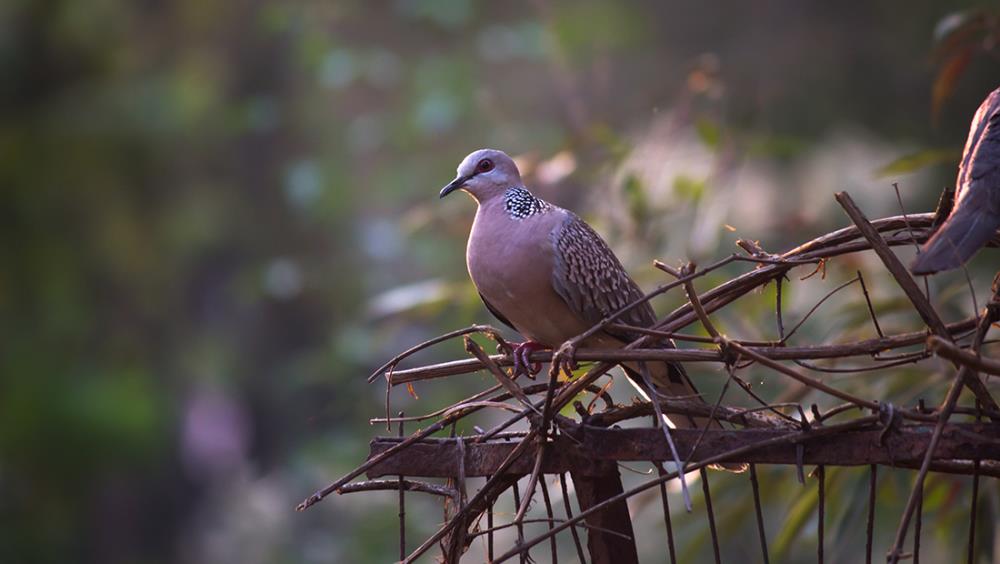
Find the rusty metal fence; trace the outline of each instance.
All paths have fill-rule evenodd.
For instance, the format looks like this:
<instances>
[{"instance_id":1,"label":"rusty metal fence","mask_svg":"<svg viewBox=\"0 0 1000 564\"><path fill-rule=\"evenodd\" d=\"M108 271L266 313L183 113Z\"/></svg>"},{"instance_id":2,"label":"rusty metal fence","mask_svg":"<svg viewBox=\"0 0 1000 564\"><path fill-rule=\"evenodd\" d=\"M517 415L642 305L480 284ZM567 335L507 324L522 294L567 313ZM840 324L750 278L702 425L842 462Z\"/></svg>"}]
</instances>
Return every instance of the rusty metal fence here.
<instances>
[{"instance_id":1,"label":"rusty metal fence","mask_svg":"<svg viewBox=\"0 0 1000 564\"><path fill-rule=\"evenodd\" d=\"M520 384L504 369L513 364L509 346L490 326L474 326L427 341L393 358L368 379L385 378L386 414L371 421L395 427L396 435L373 439L368 461L300 503L300 511L335 493L398 490L400 562L412 562L437 546L444 562L458 562L474 539L485 536L485 557L489 562L529 561L532 550L558 563L557 535L570 534L574 543L570 561L605 563L639 562L627 500L645 491L660 491L667 561L678 562L666 485L672 480L680 486L686 506L691 504L687 476L697 471L715 562L722 558L712 503L709 466L742 464L752 493L760 562L770 562L757 465L790 465L805 484L805 467L815 467L808 478L816 483L817 562L824 562L827 467L853 467L868 474L865 546L867 562L872 562L879 466L913 469L913 482L892 543L882 554L889 563L908 558L919 563L924 484L929 473L965 474L972 478L967 545L952 560L974 562L980 480L1000 477L1000 410L981 376L1000 375L1000 362L981 353L989 329L1000 320L1000 272L994 282L991 299L970 318L947 324L889 247L922 243L947 212L947 193L938 212L896 216L869 221L845 192L836 197L854 225L816 238L782 254L768 254L754 242L738 241L743 251L701 269L690 264L679 270L655 263L675 280L645 295L643 301L678 287L686 293L688 303L661 319L654 329L628 328L645 336L619 350L576 350L576 346L594 332L613 324L632 303L554 352L533 352L530 360L554 365L547 383ZM786 343L802 322L786 330L781 308L782 287L791 268L811 264L821 273L831 257L874 251L924 324L909 332L887 335L882 330L861 273L835 291L856 284L861 290L877 337L845 343L793 346ZM868 358L872 364L850 371L886 371L936 355L955 366L947 394L931 407L922 400L909 407L858 397L812 375L829 370L814 363L819 359ZM620 361L719 362L729 375L715 404L679 398L616 404L596 382ZM464 400L423 416L391 415L388 398L391 387L483 370L491 374L497 383ZM714 328L710 314L770 283L776 284L775 322L779 340L748 341L727 338ZM737 373L754 363L844 403L822 410L815 404L764 401ZM407 541L405 502L407 491L441 497L446 517L438 531L411 548ZM462 336L471 358L398 371L397 364L420 350ZM510 413L498 426L457 437L455 423L484 409ZM746 263L749 271L702 294L694 289L698 279L731 263ZM726 425L725 429L673 429L664 423L664 415L683 414L714 418ZM626 490L619 471L622 462L652 462L657 474ZM594 362L584 375L562 379L559 368L568 360ZM743 391L757 407L735 407L723 402L731 386ZM495 507L502 495L513 497L514 517L498 523ZM483 333L496 341L502 354L488 355L469 335ZM658 349L647 345L666 338L693 343L694 348ZM494 533L512 527L518 536L512 546L498 546ZM700 323L708 337L678 333L693 323ZM529 506L541 499L545 517L528 517ZM406 422L430 422L418 432L405 435ZM620 428L619 423L638 420L652 421L649 427ZM544 525L544 533L527 536L528 525ZM973 401L960 405L962 389L970 390ZM585 393L594 396L588 406L581 403ZM473 493L469 483L484 481ZM559 492L548 491L558 481ZM353 481L364 473L369 480Z\"/></svg>"}]
</instances>

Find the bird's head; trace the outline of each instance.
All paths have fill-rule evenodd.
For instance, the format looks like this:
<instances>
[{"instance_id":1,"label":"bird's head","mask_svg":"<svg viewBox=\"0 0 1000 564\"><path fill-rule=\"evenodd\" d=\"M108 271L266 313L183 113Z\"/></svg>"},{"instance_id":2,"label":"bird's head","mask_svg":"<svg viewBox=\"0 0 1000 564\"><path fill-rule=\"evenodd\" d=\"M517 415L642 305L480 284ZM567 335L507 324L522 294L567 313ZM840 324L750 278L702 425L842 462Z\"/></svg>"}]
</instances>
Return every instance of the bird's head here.
<instances>
[{"instance_id":1,"label":"bird's head","mask_svg":"<svg viewBox=\"0 0 1000 564\"><path fill-rule=\"evenodd\" d=\"M457 170L457 177L440 191L441 199L456 190L464 190L480 203L505 193L508 188L521 185L521 180L519 172L515 163L508 155L501 151L492 149L480 149L470 154L462 161Z\"/></svg>"}]
</instances>

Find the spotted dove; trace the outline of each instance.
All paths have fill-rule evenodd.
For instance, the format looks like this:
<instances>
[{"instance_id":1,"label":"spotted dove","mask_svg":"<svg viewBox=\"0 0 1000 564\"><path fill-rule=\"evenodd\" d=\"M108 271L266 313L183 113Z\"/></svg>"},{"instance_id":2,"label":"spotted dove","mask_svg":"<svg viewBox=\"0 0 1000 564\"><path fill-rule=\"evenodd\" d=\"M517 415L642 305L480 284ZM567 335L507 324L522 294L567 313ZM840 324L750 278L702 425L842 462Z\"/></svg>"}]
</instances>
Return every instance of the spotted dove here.
<instances>
[{"instance_id":1,"label":"spotted dove","mask_svg":"<svg viewBox=\"0 0 1000 564\"><path fill-rule=\"evenodd\" d=\"M470 275L486 307L501 321L534 343L549 348L557 347L643 295L604 240L585 222L573 213L536 197L523 185L516 164L509 156L499 150L483 149L469 154L459 166L457 177L439 193L442 198L455 190L464 190L476 200L478 208L467 245L467 264ZM649 362L649 374L658 394L699 398L682 365L674 362ZM619 348L642 335L630 331L609 327L581 343L582 348ZM657 321L652 307L645 301L619 318L621 324L649 328ZM673 416L670 421L677 427L699 427L708 423L705 418ZM634 381L642 383L638 363L626 363L622 366ZM673 348L672 341L658 346Z\"/></svg>"},{"instance_id":2,"label":"spotted dove","mask_svg":"<svg viewBox=\"0 0 1000 564\"><path fill-rule=\"evenodd\" d=\"M914 273L920 275L957 268L968 260L995 235L1000 227L1000 87L985 99L974 116L958 172L956 197L952 211L947 219L924 246L911 267Z\"/></svg>"}]
</instances>

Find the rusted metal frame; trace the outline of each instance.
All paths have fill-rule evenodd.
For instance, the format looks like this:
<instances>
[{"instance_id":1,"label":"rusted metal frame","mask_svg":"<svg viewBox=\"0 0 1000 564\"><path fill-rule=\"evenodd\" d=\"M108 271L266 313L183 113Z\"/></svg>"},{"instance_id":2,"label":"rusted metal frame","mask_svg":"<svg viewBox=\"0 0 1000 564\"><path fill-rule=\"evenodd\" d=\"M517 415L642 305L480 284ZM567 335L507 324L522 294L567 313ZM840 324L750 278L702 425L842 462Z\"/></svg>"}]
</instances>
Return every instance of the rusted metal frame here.
<instances>
[{"instance_id":1,"label":"rusted metal frame","mask_svg":"<svg viewBox=\"0 0 1000 564\"><path fill-rule=\"evenodd\" d=\"M410 564L451 531L454 527L458 525L461 518L472 513L478 514L485 510L488 503L492 503L495 498L518 480L521 475L507 472L514 461L519 459L532 443L537 431L532 430L496 465L491 473L494 474L464 506L460 508L457 514L403 560L403 564ZM414 445L407 440L400 444ZM369 469L375 464L367 464ZM383 461L392 459L383 457Z\"/></svg>"},{"instance_id":2,"label":"rusted metal frame","mask_svg":"<svg viewBox=\"0 0 1000 564\"><path fill-rule=\"evenodd\" d=\"M816 428L808 432L790 432L780 436L757 442L748 443L731 450L702 460L691 465L690 470L699 469L706 466L742 459L749 454L773 446L790 443L800 444L805 441L836 434L852 429L858 429L878 422L878 416L873 415L860 418L847 422ZM527 541L525 545L509 550L495 559L498 564L522 552L525 548L533 546L576 523L627 499L641 492L677 477L678 473L674 471L642 483L607 499L582 512L571 520L562 523L546 533L541 534Z\"/></svg>"}]
</instances>

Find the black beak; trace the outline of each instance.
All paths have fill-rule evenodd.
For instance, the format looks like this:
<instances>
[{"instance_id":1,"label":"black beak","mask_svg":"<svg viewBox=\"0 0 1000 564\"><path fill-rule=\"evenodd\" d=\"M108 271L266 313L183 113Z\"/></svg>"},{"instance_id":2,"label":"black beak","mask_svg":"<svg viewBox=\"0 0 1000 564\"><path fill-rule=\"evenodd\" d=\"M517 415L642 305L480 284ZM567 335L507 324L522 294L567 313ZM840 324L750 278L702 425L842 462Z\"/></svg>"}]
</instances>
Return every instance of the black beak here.
<instances>
[{"instance_id":1,"label":"black beak","mask_svg":"<svg viewBox=\"0 0 1000 564\"><path fill-rule=\"evenodd\" d=\"M441 190L439 194L439 198L442 198L454 191L462 188L474 175L470 174L470 175L459 176Z\"/></svg>"}]
</instances>

